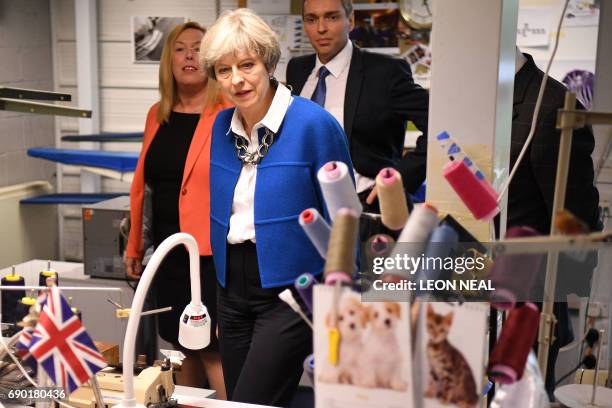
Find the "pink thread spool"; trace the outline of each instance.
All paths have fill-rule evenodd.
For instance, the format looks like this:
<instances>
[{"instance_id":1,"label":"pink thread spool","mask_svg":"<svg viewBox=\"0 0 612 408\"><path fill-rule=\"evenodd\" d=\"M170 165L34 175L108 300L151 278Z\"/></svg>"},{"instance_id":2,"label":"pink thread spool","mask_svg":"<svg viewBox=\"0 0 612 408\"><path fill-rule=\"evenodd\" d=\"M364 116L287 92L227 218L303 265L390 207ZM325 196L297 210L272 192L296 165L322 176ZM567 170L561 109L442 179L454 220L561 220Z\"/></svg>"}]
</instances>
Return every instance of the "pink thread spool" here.
<instances>
[{"instance_id":1,"label":"pink thread spool","mask_svg":"<svg viewBox=\"0 0 612 408\"><path fill-rule=\"evenodd\" d=\"M528 298L538 276L543 258L543 254L510 254L506 255L501 255L495 259L491 272L491 283L495 290L491 294L491 298L492 306L498 309L505 310L514 308L517 302L526 301ZM523 226L509 228L506 234L506 238L534 237L539 235L537 231L530 227ZM517 240L517 245L521 245L520 240Z\"/></svg>"},{"instance_id":2,"label":"pink thread spool","mask_svg":"<svg viewBox=\"0 0 612 408\"><path fill-rule=\"evenodd\" d=\"M492 189L487 188L474 174L463 161L454 161L446 164L443 169L443 175L466 206L477 220L491 220L499 211L497 204L497 195L493 193Z\"/></svg>"}]
</instances>

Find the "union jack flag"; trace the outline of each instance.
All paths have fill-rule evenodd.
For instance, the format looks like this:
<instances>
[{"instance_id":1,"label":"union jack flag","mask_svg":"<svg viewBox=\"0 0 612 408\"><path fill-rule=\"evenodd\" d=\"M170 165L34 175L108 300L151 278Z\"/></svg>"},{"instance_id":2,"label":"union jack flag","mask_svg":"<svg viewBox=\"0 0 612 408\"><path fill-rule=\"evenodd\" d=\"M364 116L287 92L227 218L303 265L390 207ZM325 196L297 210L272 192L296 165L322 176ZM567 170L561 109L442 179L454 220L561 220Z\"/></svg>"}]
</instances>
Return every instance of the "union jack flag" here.
<instances>
[{"instance_id":1,"label":"union jack flag","mask_svg":"<svg viewBox=\"0 0 612 408\"><path fill-rule=\"evenodd\" d=\"M24 327L19 336L15 345L15 354L21 358L22 362L32 369L34 376L37 372L38 363L31 354L29 348L30 348L34 327L28 326ZM42 309L47 295L47 290L42 290L38 292L38 297L36 301L36 306L39 311Z\"/></svg>"},{"instance_id":2,"label":"union jack flag","mask_svg":"<svg viewBox=\"0 0 612 408\"><path fill-rule=\"evenodd\" d=\"M70 393L94 376L96 372L107 366L106 361L97 349L78 318L72 311L70 306L57 287L51 287L32 336L30 352L42 367L52 381Z\"/></svg>"},{"instance_id":3,"label":"union jack flag","mask_svg":"<svg viewBox=\"0 0 612 408\"><path fill-rule=\"evenodd\" d=\"M15 345L15 354L21 358L22 362L28 366L33 369L34 373L36 373L37 367L37 363L32 356L29 350L32 338L32 334L35 328L32 327L25 327L21 332L19 336Z\"/></svg>"}]
</instances>

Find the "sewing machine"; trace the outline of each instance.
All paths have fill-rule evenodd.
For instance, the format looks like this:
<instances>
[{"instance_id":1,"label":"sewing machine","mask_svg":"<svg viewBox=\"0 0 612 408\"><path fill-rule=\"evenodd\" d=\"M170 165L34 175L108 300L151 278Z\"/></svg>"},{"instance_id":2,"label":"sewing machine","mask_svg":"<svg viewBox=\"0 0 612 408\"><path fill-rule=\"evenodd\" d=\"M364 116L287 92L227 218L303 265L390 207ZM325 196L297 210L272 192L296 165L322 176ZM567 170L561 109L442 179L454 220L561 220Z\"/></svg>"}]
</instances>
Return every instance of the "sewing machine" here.
<instances>
[{"instance_id":1,"label":"sewing machine","mask_svg":"<svg viewBox=\"0 0 612 408\"><path fill-rule=\"evenodd\" d=\"M172 378L172 369L163 370L160 366L146 368L134 377L134 384L135 396L137 403L145 405L154 404L166 401L173 393L175 387ZM107 368L97 373L96 378L101 390L102 396L107 407L110 407L120 402L123 394L123 380L121 370ZM84 385L72 393L67 402L77 408L96 408L96 403L92 388L88 385Z\"/></svg>"}]
</instances>

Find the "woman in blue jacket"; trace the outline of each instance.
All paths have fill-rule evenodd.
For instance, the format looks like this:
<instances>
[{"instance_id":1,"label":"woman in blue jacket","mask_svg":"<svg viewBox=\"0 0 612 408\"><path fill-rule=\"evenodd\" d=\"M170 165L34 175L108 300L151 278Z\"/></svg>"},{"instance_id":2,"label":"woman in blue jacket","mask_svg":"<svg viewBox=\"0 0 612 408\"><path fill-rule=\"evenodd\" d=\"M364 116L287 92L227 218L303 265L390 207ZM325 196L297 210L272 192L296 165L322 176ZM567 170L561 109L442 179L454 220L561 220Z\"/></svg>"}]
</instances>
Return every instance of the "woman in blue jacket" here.
<instances>
[{"instance_id":1,"label":"woman in blue jacket","mask_svg":"<svg viewBox=\"0 0 612 408\"><path fill-rule=\"evenodd\" d=\"M292 96L289 90L274 79L273 73L281 54L277 36L264 21L248 9L226 11L209 30L203 41L201 58L210 76L218 81L224 93L236 107L219 113L212 131L210 184L211 192L211 243L218 281L220 285L218 312L220 348L228 396L230 400L271 405L288 405L300 379L303 361L312 349L312 337L309 327L277 297L281 291L293 285L294 279L304 272L321 274L324 262L301 229L297 219L301 211L310 207L317 208L323 215L327 213L315 173L329 160L343 161L352 169L346 137L336 120L320 106L304 98Z\"/></svg>"}]
</instances>

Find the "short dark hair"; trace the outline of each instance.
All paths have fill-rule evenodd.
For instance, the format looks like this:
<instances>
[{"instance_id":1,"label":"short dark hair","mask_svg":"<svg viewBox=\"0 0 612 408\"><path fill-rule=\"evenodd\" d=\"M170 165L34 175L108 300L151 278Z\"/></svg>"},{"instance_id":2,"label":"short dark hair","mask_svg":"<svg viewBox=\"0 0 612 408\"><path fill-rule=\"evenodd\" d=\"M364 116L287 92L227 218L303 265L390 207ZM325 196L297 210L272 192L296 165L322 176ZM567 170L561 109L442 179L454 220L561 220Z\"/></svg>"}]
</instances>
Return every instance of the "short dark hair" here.
<instances>
[{"instance_id":1,"label":"short dark hair","mask_svg":"<svg viewBox=\"0 0 612 408\"><path fill-rule=\"evenodd\" d=\"M341 3L347 17L350 17L353 11L353 4L352 0L341 0ZM303 0L302 3L302 15L304 15L304 3L308 0Z\"/></svg>"}]
</instances>

